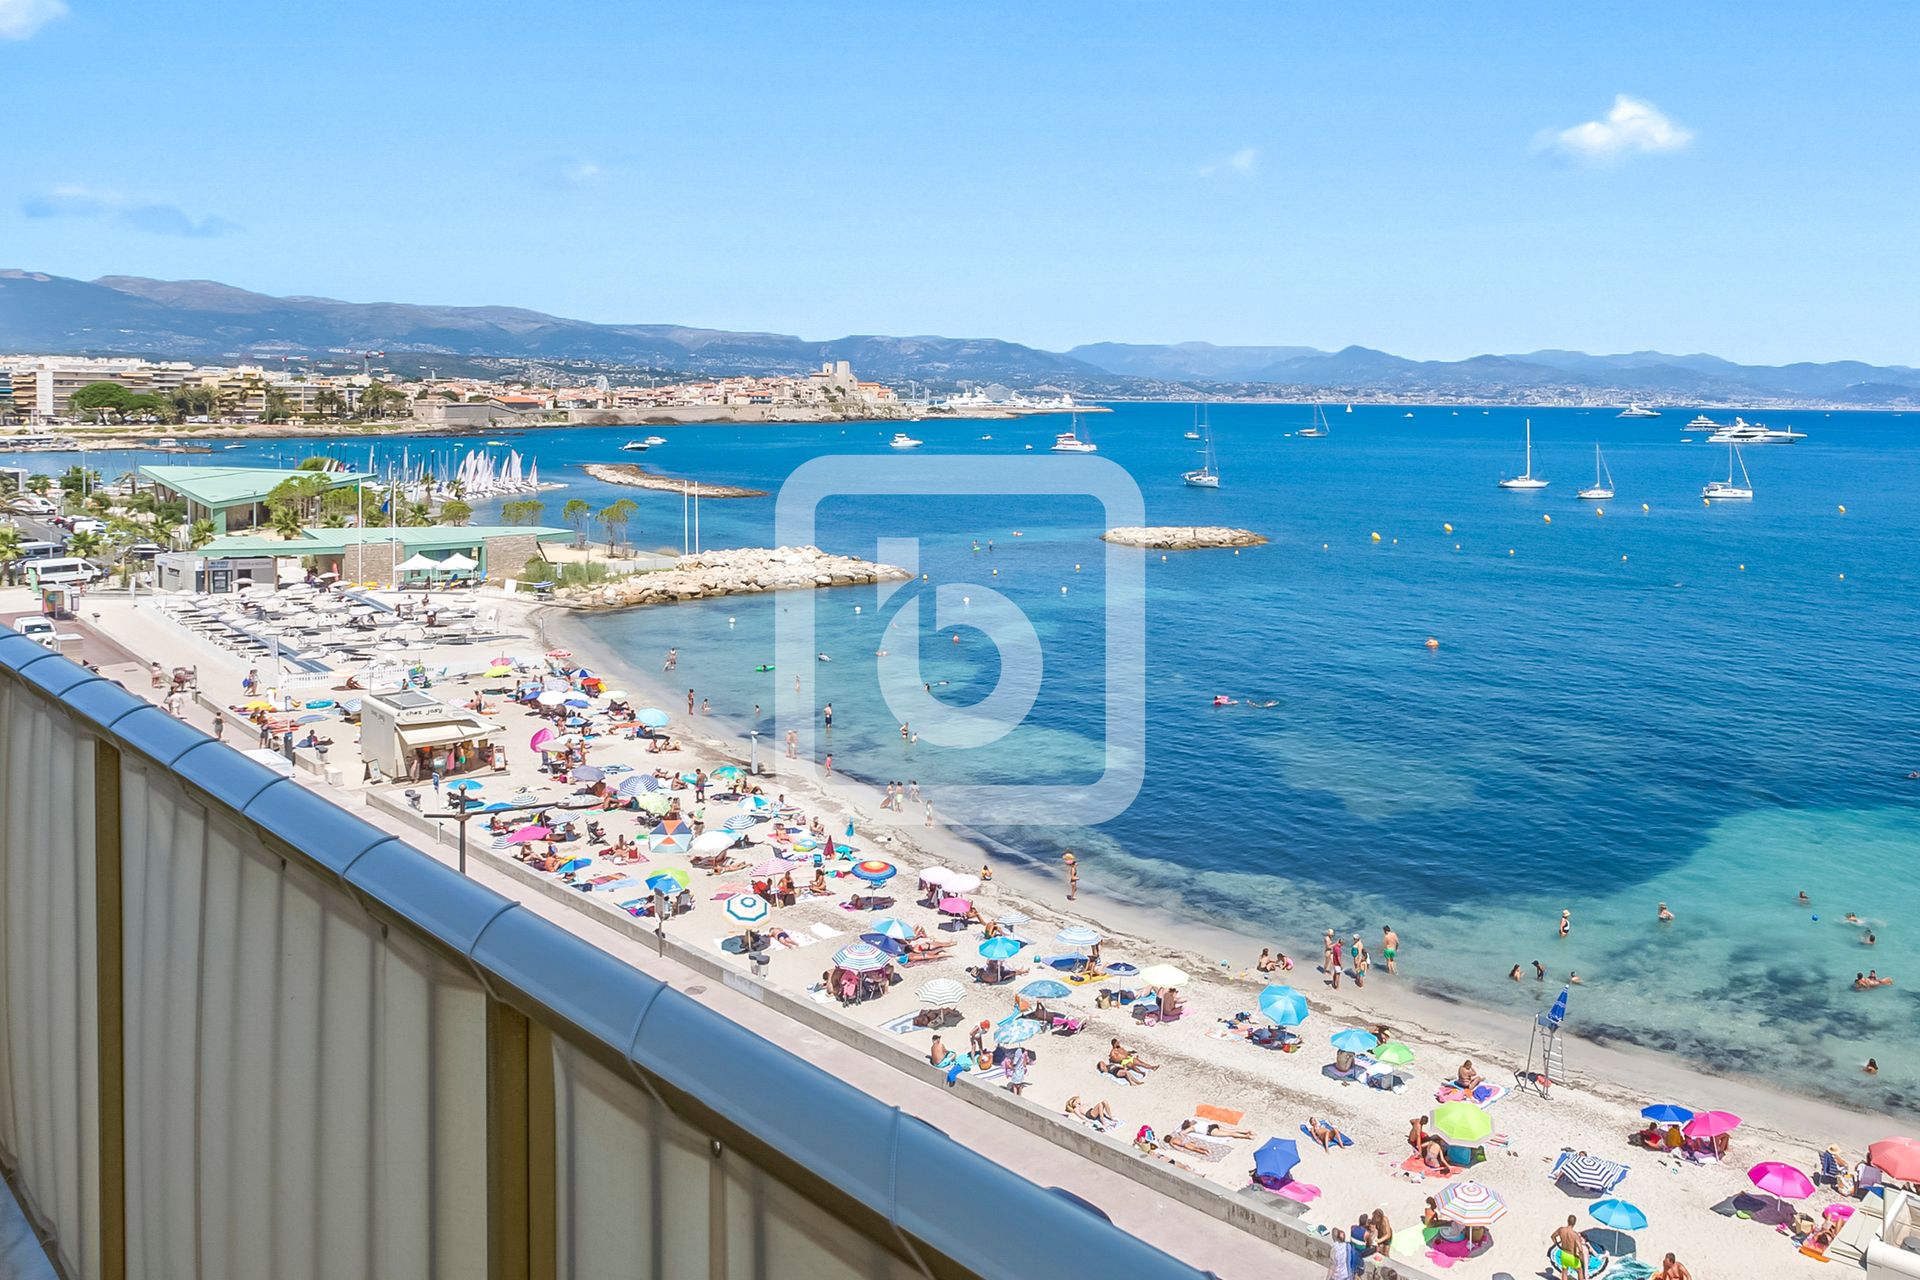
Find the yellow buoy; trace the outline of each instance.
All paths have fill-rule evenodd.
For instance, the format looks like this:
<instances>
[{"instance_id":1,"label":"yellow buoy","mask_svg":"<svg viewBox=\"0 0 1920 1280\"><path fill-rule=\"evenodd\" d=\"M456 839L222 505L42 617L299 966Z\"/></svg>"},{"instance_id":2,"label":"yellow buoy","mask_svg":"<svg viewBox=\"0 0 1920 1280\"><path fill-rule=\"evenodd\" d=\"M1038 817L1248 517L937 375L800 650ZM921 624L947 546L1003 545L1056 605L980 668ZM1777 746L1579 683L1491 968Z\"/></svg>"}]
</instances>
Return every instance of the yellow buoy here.
<instances>
[{"instance_id":1,"label":"yellow buoy","mask_svg":"<svg viewBox=\"0 0 1920 1280\"><path fill-rule=\"evenodd\" d=\"M992 570L992 576L996 577L998 576L998 572L997 568Z\"/></svg>"},{"instance_id":2,"label":"yellow buoy","mask_svg":"<svg viewBox=\"0 0 1920 1280\"><path fill-rule=\"evenodd\" d=\"M1746 567L1743 562L1737 566L1740 571L1745 572Z\"/></svg>"},{"instance_id":3,"label":"yellow buoy","mask_svg":"<svg viewBox=\"0 0 1920 1280\"><path fill-rule=\"evenodd\" d=\"M1710 506L1711 502L1710 498L1704 497L1703 495L1703 506Z\"/></svg>"},{"instance_id":4,"label":"yellow buoy","mask_svg":"<svg viewBox=\"0 0 1920 1280\"><path fill-rule=\"evenodd\" d=\"M1550 514L1543 514L1543 522L1550 524L1552 523Z\"/></svg>"},{"instance_id":5,"label":"yellow buoy","mask_svg":"<svg viewBox=\"0 0 1920 1280\"><path fill-rule=\"evenodd\" d=\"M1372 543L1378 543L1382 540L1381 536L1378 532L1374 532L1370 535Z\"/></svg>"},{"instance_id":6,"label":"yellow buoy","mask_svg":"<svg viewBox=\"0 0 1920 1280\"><path fill-rule=\"evenodd\" d=\"M1510 547L1509 552L1510 557L1515 555L1515 550Z\"/></svg>"},{"instance_id":7,"label":"yellow buoy","mask_svg":"<svg viewBox=\"0 0 1920 1280\"><path fill-rule=\"evenodd\" d=\"M1642 509L1643 513L1649 512L1650 508L1648 504L1642 503Z\"/></svg>"},{"instance_id":8,"label":"yellow buoy","mask_svg":"<svg viewBox=\"0 0 1920 1280\"><path fill-rule=\"evenodd\" d=\"M922 578L923 582L928 581L929 577L927 573L923 573Z\"/></svg>"},{"instance_id":9,"label":"yellow buoy","mask_svg":"<svg viewBox=\"0 0 1920 1280\"><path fill-rule=\"evenodd\" d=\"M1081 572L1081 565L1076 562L1075 569L1076 572Z\"/></svg>"},{"instance_id":10,"label":"yellow buoy","mask_svg":"<svg viewBox=\"0 0 1920 1280\"><path fill-rule=\"evenodd\" d=\"M1843 503L1838 506L1838 512L1841 514L1846 514L1847 509Z\"/></svg>"},{"instance_id":11,"label":"yellow buoy","mask_svg":"<svg viewBox=\"0 0 1920 1280\"><path fill-rule=\"evenodd\" d=\"M1425 647L1431 650L1436 650L1439 646L1438 639L1430 636L1425 641Z\"/></svg>"},{"instance_id":12,"label":"yellow buoy","mask_svg":"<svg viewBox=\"0 0 1920 1280\"><path fill-rule=\"evenodd\" d=\"M1603 517L1605 513L1603 508L1595 507L1596 516Z\"/></svg>"},{"instance_id":13,"label":"yellow buoy","mask_svg":"<svg viewBox=\"0 0 1920 1280\"><path fill-rule=\"evenodd\" d=\"M1443 531L1450 535L1453 531L1453 526L1449 523L1443 523Z\"/></svg>"}]
</instances>

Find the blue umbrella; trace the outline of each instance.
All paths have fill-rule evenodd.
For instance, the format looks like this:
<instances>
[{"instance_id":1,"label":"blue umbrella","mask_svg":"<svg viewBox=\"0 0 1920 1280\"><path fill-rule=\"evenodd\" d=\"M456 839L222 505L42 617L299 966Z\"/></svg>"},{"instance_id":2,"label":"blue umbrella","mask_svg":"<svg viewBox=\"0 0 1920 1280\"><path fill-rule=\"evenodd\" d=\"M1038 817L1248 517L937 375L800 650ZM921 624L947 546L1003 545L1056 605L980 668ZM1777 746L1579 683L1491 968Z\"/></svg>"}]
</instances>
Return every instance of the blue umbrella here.
<instances>
[{"instance_id":1,"label":"blue umbrella","mask_svg":"<svg viewBox=\"0 0 1920 1280\"><path fill-rule=\"evenodd\" d=\"M590 783L602 780L606 773L600 766L584 765L573 770L572 777L574 781L582 783Z\"/></svg>"},{"instance_id":2,"label":"blue umbrella","mask_svg":"<svg viewBox=\"0 0 1920 1280\"><path fill-rule=\"evenodd\" d=\"M1021 944L1012 938L1002 936L985 940L979 945L978 952L982 957L992 960L1005 960L1011 958L1020 950Z\"/></svg>"},{"instance_id":3,"label":"blue umbrella","mask_svg":"<svg viewBox=\"0 0 1920 1280\"><path fill-rule=\"evenodd\" d=\"M860 940L891 957L898 957L905 954L906 948L899 940L877 932L860 934Z\"/></svg>"},{"instance_id":4,"label":"blue umbrella","mask_svg":"<svg viewBox=\"0 0 1920 1280\"><path fill-rule=\"evenodd\" d=\"M1056 999L1068 997L1072 994L1072 989L1064 983L1051 979L1041 978L1029 982L1020 989L1019 994L1030 999Z\"/></svg>"},{"instance_id":5,"label":"blue umbrella","mask_svg":"<svg viewBox=\"0 0 1920 1280\"><path fill-rule=\"evenodd\" d=\"M451 792L471 792L483 789L483 784L477 781L466 779L461 779L448 784L446 789Z\"/></svg>"},{"instance_id":6,"label":"blue umbrella","mask_svg":"<svg viewBox=\"0 0 1920 1280\"><path fill-rule=\"evenodd\" d=\"M635 712L635 719L639 724L651 728L657 728L665 726L668 722L669 718L666 712L657 708L642 708Z\"/></svg>"},{"instance_id":7,"label":"blue umbrella","mask_svg":"<svg viewBox=\"0 0 1920 1280\"><path fill-rule=\"evenodd\" d=\"M1037 1020L1025 1018L1017 1018L997 1028L994 1034L995 1041L1002 1046L1019 1044L1041 1034L1046 1028Z\"/></svg>"},{"instance_id":8,"label":"blue umbrella","mask_svg":"<svg viewBox=\"0 0 1920 1280\"><path fill-rule=\"evenodd\" d=\"M624 798L630 798L638 794L658 792L665 785L657 778L649 774L641 774L622 778L618 788L618 794Z\"/></svg>"},{"instance_id":9,"label":"blue umbrella","mask_svg":"<svg viewBox=\"0 0 1920 1280\"><path fill-rule=\"evenodd\" d=\"M1264 989L1259 995L1259 1007L1262 1014L1279 1026L1297 1026L1309 1016L1309 1008L1305 997L1288 985L1271 985Z\"/></svg>"},{"instance_id":10,"label":"blue umbrella","mask_svg":"<svg viewBox=\"0 0 1920 1280\"><path fill-rule=\"evenodd\" d=\"M1139 972L1136 966L1128 962L1106 962L1105 967L1110 974L1125 976L1135 976Z\"/></svg>"},{"instance_id":11,"label":"blue umbrella","mask_svg":"<svg viewBox=\"0 0 1920 1280\"><path fill-rule=\"evenodd\" d=\"M726 818L720 825L721 830L731 832L741 832L749 830L755 825L755 820L748 816L739 814Z\"/></svg>"},{"instance_id":12,"label":"blue umbrella","mask_svg":"<svg viewBox=\"0 0 1920 1280\"><path fill-rule=\"evenodd\" d=\"M648 889L672 895L686 888L683 876L677 877L666 872L660 872L648 877L644 882Z\"/></svg>"},{"instance_id":13,"label":"blue umbrella","mask_svg":"<svg viewBox=\"0 0 1920 1280\"><path fill-rule=\"evenodd\" d=\"M511 810L514 806L505 802L493 802L481 807L480 812L494 812Z\"/></svg>"},{"instance_id":14,"label":"blue umbrella","mask_svg":"<svg viewBox=\"0 0 1920 1280\"><path fill-rule=\"evenodd\" d=\"M577 857L562 863L558 869L561 874L574 873L591 865L592 858Z\"/></svg>"},{"instance_id":15,"label":"blue umbrella","mask_svg":"<svg viewBox=\"0 0 1920 1280\"><path fill-rule=\"evenodd\" d=\"M835 966L855 972L869 972L886 968L890 962L886 954L872 945L864 942L856 942L842 948L834 954L833 961Z\"/></svg>"},{"instance_id":16,"label":"blue umbrella","mask_svg":"<svg viewBox=\"0 0 1920 1280\"><path fill-rule=\"evenodd\" d=\"M1344 1052L1355 1053L1368 1052L1379 1045L1378 1038L1363 1029L1350 1028L1334 1034L1331 1038L1332 1047Z\"/></svg>"},{"instance_id":17,"label":"blue umbrella","mask_svg":"<svg viewBox=\"0 0 1920 1280\"><path fill-rule=\"evenodd\" d=\"M1635 1231L1643 1229L1648 1225L1647 1216L1636 1206L1620 1199L1608 1199L1592 1203L1588 1211L1592 1217L1603 1225L1622 1231Z\"/></svg>"},{"instance_id":18,"label":"blue umbrella","mask_svg":"<svg viewBox=\"0 0 1920 1280\"><path fill-rule=\"evenodd\" d=\"M914 938L914 927L906 921L891 916L875 921L871 927L872 931L892 939L905 940Z\"/></svg>"},{"instance_id":19,"label":"blue umbrella","mask_svg":"<svg viewBox=\"0 0 1920 1280\"><path fill-rule=\"evenodd\" d=\"M569 697L563 701L562 705L574 708L587 708L591 706L591 701L583 697Z\"/></svg>"},{"instance_id":20,"label":"blue umbrella","mask_svg":"<svg viewBox=\"0 0 1920 1280\"><path fill-rule=\"evenodd\" d=\"M1566 1015L1570 988L1564 985L1546 1016L1548 1026L1557 1027L1563 1023Z\"/></svg>"},{"instance_id":21,"label":"blue umbrella","mask_svg":"<svg viewBox=\"0 0 1920 1280\"><path fill-rule=\"evenodd\" d=\"M311 714L298 717L295 722L296 724L303 725L326 720L328 717L323 714Z\"/></svg>"},{"instance_id":22,"label":"blue umbrella","mask_svg":"<svg viewBox=\"0 0 1920 1280\"><path fill-rule=\"evenodd\" d=\"M1655 1104L1642 1109L1641 1116L1651 1121L1664 1124L1684 1124L1693 1118L1694 1113L1686 1108L1671 1104Z\"/></svg>"},{"instance_id":23,"label":"blue umbrella","mask_svg":"<svg viewBox=\"0 0 1920 1280\"><path fill-rule=\"evenodd\" d=\"M1271 1138L1254 1152L1254 1170L1257 1177L1263 1180L1282 1182L1289 1180L1292 1170L1301 1162L1296 1142L1290 1139Z\"/></svg>"}]
</instances>

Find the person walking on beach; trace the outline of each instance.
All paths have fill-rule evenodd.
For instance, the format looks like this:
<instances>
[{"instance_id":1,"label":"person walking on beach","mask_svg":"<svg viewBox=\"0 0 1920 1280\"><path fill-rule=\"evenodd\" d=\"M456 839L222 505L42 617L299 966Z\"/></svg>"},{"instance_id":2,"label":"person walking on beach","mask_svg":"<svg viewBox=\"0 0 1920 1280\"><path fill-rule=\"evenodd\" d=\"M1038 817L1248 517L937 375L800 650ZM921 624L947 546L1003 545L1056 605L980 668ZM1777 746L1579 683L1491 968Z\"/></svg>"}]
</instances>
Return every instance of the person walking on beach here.
<instances>
[{"instance_id":1,"label":"person walking on beach","mask_svg":"<svg viewBox=\"0 0 1920 1280\"><path fill-rule=\"evenodd\" d=\"M933 806L929 797L924 803L924 825L928 828L934 827L934 819Z\"/></svg>"},{"instance_id":2,"label":"person walking on beach","mask_svg":"<svg viewBox=\"0 0 1920 1280\"><path fill-rule=\"evenodd\" d=\"M213 737L216 742L224 741L225 723L224 716L216 714L213 723Z\"/></svg>"},{"instance_id":3,"label":"person walking on beach","mask_svg":"<svg viewBox=\"0 0 1920 1280\"><path fill-rule=\"evenodd\" d=\"M695 691L690 688L687 692L687 713L690 717L694 712L695 706Z\"/></svg>"},{"instance_id":4,"label":"person walking on beach","mask_svg":"<svg viewBox=\"0 0 1920 1280\"><path fill-rule=\"evenodd\" d=\"M1399 946L1399 939L1396 932L1388 925L1382 925L1382 936L1383 956L1386 972L1392 974L1397 973L1396 962L1397 953Z\"/></svg>"},{"instance_id":5,"label":"person walking on beach","mask_svg":"<svg viewBox=\"0 0 1920 1280\"><path fill-rule=\"evenodd\" d=\"M1078 870L1076 857L1070 849L1063 853L1063 861L1066 866L1068 879L1067 898L1070 902L1076 899L1077 892Z\"/></svg>"},{"instance_id":6,"label":"person walking on beach","mask_svg":"<svg viewBox=\"0 0 1920 1280\"><path fill-rule=\"evenodd\" d=\"M830 751L825 755L824 762L824 767L825 777L830 779L833 771L833 756Z\"/></svg>"},{"instance_id":7,"label":"person walking on beach","mask_svg":"<svg viewBox=\"0 0 1920 1280\"><path fill-rule=\"evenodd\" d=\"M921 797L917 779L911 779L909 783L908 797L910 801L918 803Z\"/></svg>"},{"instance_id":8,"label":"person walking on beach","mask_svg":"<svg viewBox=\"0 0 1920 1280\"><path fill-rule=\"evenodd\" d=\"M786 731L786 754L789 759L797 758L797 731L791 728Z\"/></svg>"}]
</instances>

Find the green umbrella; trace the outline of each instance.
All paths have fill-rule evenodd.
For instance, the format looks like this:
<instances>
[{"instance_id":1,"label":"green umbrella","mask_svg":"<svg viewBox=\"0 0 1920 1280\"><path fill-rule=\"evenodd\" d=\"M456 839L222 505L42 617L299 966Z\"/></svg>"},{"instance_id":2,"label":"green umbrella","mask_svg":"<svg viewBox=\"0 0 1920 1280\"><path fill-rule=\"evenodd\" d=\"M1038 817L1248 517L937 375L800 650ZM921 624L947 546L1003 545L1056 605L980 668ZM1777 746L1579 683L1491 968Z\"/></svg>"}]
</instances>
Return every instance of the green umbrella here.
<instances>
[{"instance_id":1,"label":"green umbrella","mask_svg":"<svg viewBox=\"0 0 1920 1280\"><path fill-rule=\"evenodd\" d=\"M1405 1043L1397 1041L1389 1041L1379 1046L1372 1055L1376 1061L1395 1066L1406 1066L1414 1061L1414 1051Z\"/></svg>"},{"instance_id":2,"label":"green umbrella","mask_svg":"<svg viewBox=\"0 0 1920 1280\"><path fill-rule=\"evenodd\" d=\"M641 811L657 815L667 813L673 806L673 800L660 792L641 796L636 800L637 808Z\"/></svg>"},{"instance_id":3,"label":"green umbrella","mask_svg":"<svg viewBox=\"0 0 1920 1280\"><path fill-rule=\"evenodd\" d=\"M1433 1109L1429 1126L1452 1144L1470 1147L1482 1142L1493 1132L1493 1122L1485 1111L1471 1103L1462 1101L1442 1104Z\"/></svg>"}]
</instances>

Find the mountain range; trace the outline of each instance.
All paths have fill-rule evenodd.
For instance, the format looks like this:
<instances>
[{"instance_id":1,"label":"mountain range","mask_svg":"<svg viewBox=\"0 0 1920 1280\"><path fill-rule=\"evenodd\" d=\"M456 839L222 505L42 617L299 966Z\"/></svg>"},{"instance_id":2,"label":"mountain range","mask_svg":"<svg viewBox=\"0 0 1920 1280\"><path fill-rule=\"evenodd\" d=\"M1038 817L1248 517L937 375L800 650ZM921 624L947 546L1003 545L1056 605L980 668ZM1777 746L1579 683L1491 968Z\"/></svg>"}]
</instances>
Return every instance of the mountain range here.
<instances>
[{"instance_id":1,"label":"mountain range","mask_svg":"<svg viewBox=\"0 0 1920 1280\"><path fill-rule=\"evenodd\" d=\"M1356 345L1330 352L1310 347L1095 343L1056 353L995 338L859 335L818 342L784 334L717 330L666 324L599 324L519 308L347 302L319 297L273 297L210 281L165 281L122 275L85 281L23 270L0 270L0 352L121 354L213 361L293 355L345 357L376 350L394 367L490 361L533 361L717 375L797 372L829 360L849 360L860 375L896 383L914 379L940 387L973 382L1105 396L1172 397L1202 395L1602 403L1638 399L1664 404L1733 405L1811 404L1898 407L1920 404L1920 369L1848 361L1747 366L1705 354L1673 355L1648 351L1603 356L1562 350L1483 355L1456 361L1419 361Z\"/></svg>"}]
</instances>

